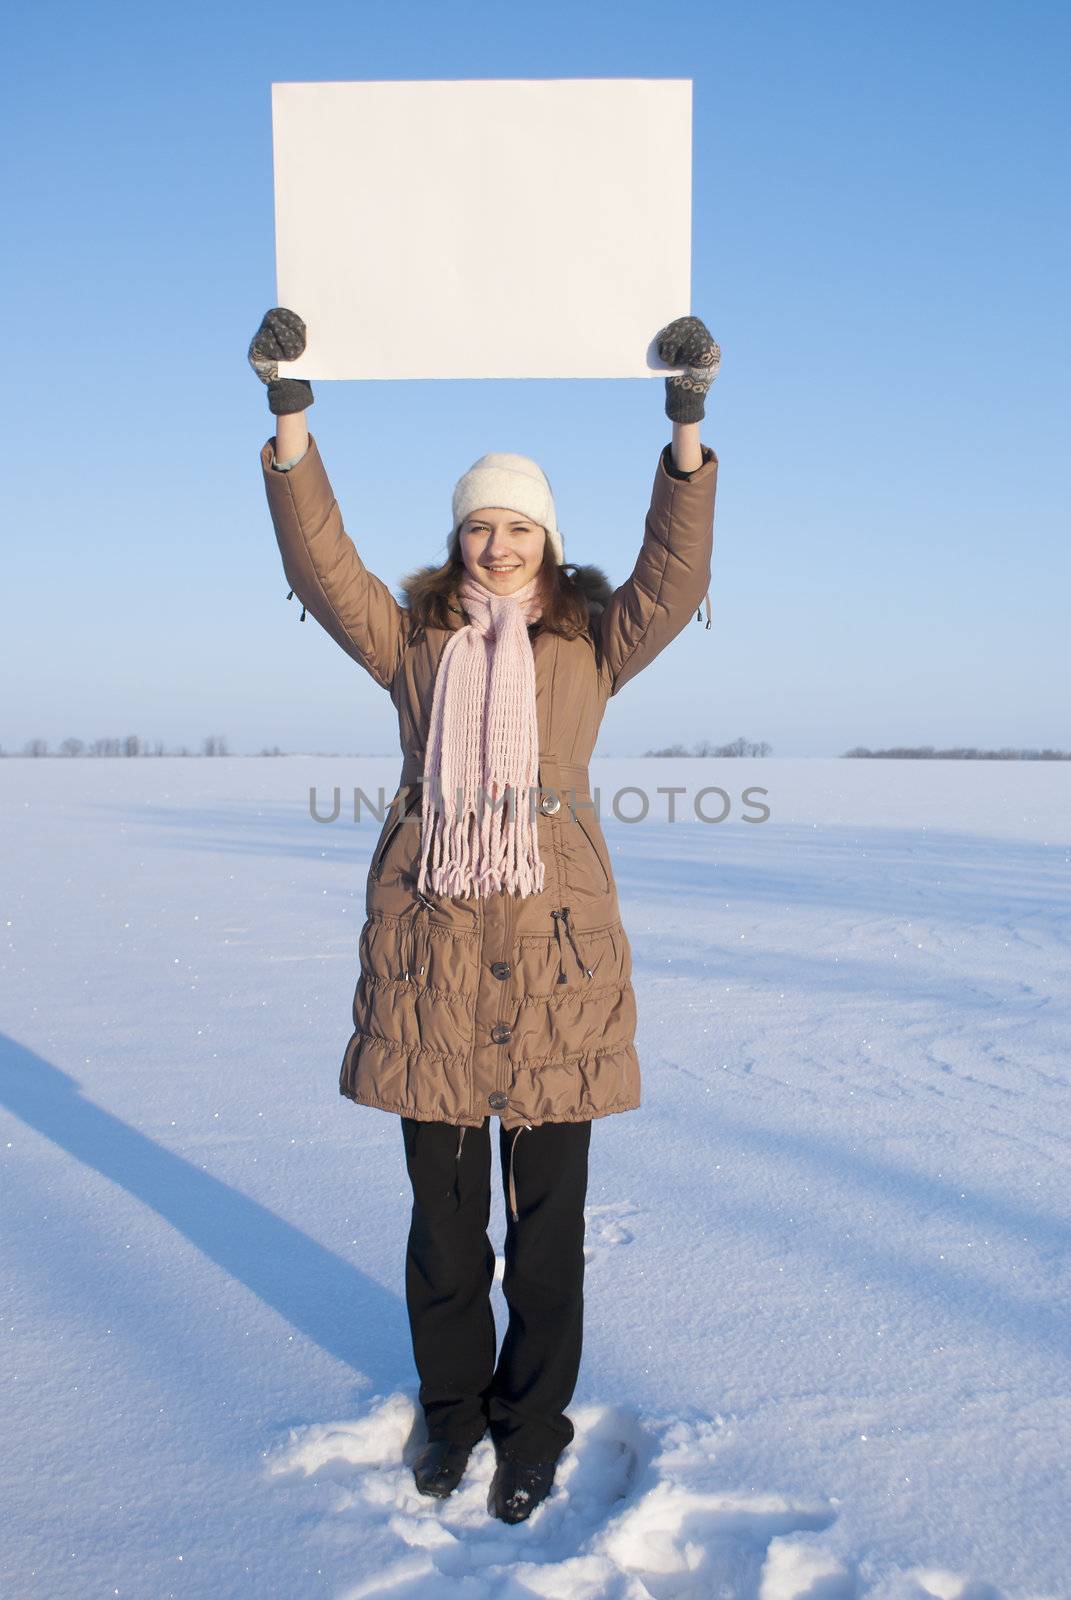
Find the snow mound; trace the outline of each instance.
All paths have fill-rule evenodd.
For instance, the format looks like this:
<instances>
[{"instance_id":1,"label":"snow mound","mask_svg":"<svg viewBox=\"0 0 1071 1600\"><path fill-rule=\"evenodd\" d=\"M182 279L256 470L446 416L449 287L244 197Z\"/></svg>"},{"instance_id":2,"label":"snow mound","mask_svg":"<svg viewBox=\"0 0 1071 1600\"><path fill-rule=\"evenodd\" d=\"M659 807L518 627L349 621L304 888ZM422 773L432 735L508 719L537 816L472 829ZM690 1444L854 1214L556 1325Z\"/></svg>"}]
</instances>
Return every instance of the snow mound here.
<instances>
[{"instance_id":1,"label":"snow mound","mask_svg":"<svg viewBox=\"0 0 1071 1600\"><path fill-rule=\"evenodd\" d=\"M295 1428L269 1458L268 1473L275 1478L317 1480L324 1520L334 1525L321 1533L335 1547L340 1536L352 1547L354 1581L339 1600L366 1600L372 1596L514 1600L533 1595L553 1600L624 1600L801 1599L853 1594L827 1559L819 1566L780 1547L771 1568L767 1555L776 1540L831 1525L836 1513L822 1498L795 1500L716 1487L721 1420L655 1418L621 1406L590 1404L572 1409L576 1439L562 1458L551 1494L526 1523L508 1527L489 1514L488 1499L494 1464L493 1446L487 1437L476 1447L459 1490L443 1502L418 1494L409 1469L426 1436L414 1398L398 1392L371 1400L367 1414L351 1422Z\"/></svg>"},{"instance_id":2,"label":"snow mound","mask_svg":"<svg viewBox=\"0 0 1071 1600\"><path fill-rule=\"evenodd\" d=\"M488 1498L495 1458L489 1437L476 1446L459 1489L443 1501L419 1494L410 1467L427 1437L415 1394L398 1391L371 1399L365 1414L353 1421L296 1427L268 1453L267 1474L276 1483L305 1487L316 1499L303 1515L308 1540L352 1562L352 1583L340 1589L337 1600L449 1600L773 1600L1006 1600L990 1584L934 1567L876 1571L869 1561L843 1560L821 1541L837 1520L837 1504L824 1498L744 1491L720 1482L719 1452L732 1427L725 1419L664 1417L606 1403L572 1407L576 1438L562 1457L552 1492L527 1521L511 1527L491 1515Z\"/></svg>"}]
</instances>

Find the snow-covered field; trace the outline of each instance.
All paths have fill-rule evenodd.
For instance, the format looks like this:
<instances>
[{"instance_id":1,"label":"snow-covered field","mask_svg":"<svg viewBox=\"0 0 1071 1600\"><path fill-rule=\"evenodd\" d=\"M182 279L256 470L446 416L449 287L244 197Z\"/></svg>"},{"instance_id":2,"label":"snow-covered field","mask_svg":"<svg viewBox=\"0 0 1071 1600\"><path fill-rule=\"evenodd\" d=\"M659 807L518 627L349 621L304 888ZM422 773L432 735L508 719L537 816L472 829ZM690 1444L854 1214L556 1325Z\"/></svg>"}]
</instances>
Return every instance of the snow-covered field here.
<instances>
[{"instance_id":1,"label":"snow-covered field","mask_svg":"<svg viewBox=\"0 0 1071 1600\"><path fill-rule=\"evenodd\" d=\"M1071 1595L1071 1337L1068 1254L1071 764L838 761L594 761L634 958L645 1106L595 1123L591 1152L584 1364L571 1413L578 1431L551 1496L528 1523L509 1528L487 1515L491 1444L479 1445L462 1489L444 1504L418 1495L407 1466L421 1438L401 1274L410 1200L398 1120L338 1096L373 820L312 821L307 791L394 790L396 759L4 760L0 1100L3 1303L0 1592L6 1599L297 1600L319 1596L483 1600L1064 1600ZM722 824L614 821L607 800L627 783L646 787L664 818L657 785L724 785L733 807ZM770 820L747 823L742 790L765 788ZM505 1216L498 1194L492 1228L500 1250Z\"/></svg>"}]
</instances>

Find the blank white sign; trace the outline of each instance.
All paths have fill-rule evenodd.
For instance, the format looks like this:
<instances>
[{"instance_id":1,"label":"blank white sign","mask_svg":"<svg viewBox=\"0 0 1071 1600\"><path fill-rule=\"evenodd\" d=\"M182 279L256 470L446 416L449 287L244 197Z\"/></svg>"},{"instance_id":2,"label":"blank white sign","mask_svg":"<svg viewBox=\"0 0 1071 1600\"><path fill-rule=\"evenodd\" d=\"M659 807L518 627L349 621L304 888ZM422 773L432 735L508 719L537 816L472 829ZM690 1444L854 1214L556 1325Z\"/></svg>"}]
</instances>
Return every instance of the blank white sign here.
<instances>
[{"instance_id":1,"label":"blank white sign","mask_svg":"<svg viewBox=\"0 0 1071 1600\"><path fill-rule=\"evenodd\" d=\"M692 81L688 79L524 79L379 82L276 83L272 85L278 304L294 309L308 324L307 351L279 371L312 379L611 378L666 375L653 344L660 327L690 311Z\"/></svg>"}]
</instances>

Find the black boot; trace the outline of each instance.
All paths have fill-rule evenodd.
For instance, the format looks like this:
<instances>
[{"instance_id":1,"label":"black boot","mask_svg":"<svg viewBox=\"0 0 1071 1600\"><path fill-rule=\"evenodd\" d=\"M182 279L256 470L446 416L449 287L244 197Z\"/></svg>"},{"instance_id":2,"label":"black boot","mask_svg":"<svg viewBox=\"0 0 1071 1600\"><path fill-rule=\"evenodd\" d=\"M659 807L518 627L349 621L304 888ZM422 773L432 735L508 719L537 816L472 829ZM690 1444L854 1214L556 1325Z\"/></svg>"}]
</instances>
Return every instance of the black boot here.
<instances>
[{"instance_id":1,"label":"black boot","mask_svg":"<svg viewBox=\"0 0 1071 1600\"><path fill-rule=\"evenodd\" d=\"M422 1449L413 1463L413 1473L417 1488L423 1494L444 1498L453 1492L464 1474L473 1446L444 1439L432 1439Z\"/></svg>"},{"instance_id":2,"label":"black boot","mask_svg":"<svg viewBox=\"0 0 1071 1600\"><path fill-rule=\"evenodd\" d=\"M488 1509L497 1517L507 1523L516 1523L526 1519L547 1496L553 1484L557 1464L556 1460L530 1463L499 1457L491 1484Z\"/></svg>"}]
</instances>

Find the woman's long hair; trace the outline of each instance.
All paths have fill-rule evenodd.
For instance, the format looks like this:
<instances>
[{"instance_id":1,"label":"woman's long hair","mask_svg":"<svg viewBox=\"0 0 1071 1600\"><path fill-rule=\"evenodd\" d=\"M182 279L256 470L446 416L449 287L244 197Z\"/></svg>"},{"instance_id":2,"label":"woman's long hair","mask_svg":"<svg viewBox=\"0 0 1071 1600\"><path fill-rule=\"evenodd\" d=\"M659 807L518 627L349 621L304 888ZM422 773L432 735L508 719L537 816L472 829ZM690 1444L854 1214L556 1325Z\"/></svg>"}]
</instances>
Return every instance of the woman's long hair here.
<instances>
[{"instance_id":1,"label":"woman's long hair","mask_svg":"<svg viewBox=\"0 0 1071 1600\"><path fill-rule=\"evenodd\" d=\"M455 529L449 537L447 560L440 566L424 566L408 574L401 583L413 623L419 626L451 630L464 623L464 614L457 597L457 589L467 569L460 552L460 529ZM558 564L547 539L539 573L542 601L541 627L571 639L584 632L588 625L588 599L584 589L570 574L579 570L575 563Z\"/></svg>"}]
</instances>

